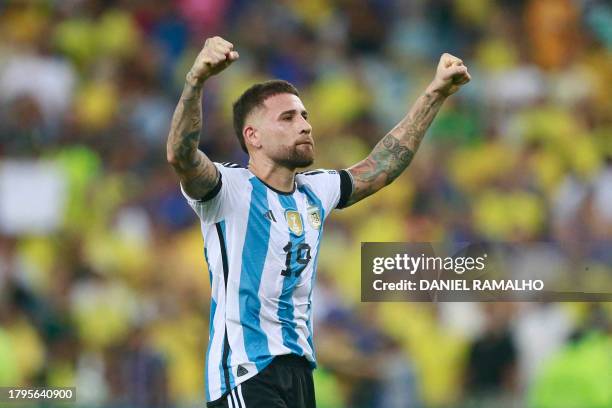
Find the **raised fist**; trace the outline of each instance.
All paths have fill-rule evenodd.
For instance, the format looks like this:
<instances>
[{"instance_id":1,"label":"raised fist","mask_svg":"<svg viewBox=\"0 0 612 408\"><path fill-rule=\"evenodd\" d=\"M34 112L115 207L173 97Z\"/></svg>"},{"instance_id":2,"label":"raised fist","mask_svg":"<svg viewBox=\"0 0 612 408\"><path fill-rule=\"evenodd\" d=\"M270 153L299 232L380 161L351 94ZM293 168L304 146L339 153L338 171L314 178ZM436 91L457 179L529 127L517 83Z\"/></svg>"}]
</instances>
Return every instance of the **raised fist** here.
<instances>
[{"instance_id":1,"label":"raised fist","mask_svg":"<svg viewBox=\"0 0 612 408\"><path fill-rule=\"evenodd\" d=\"M187 75L188 82L192 83L194 82L200 84L209 77L222 71L240 57L237 51L233 51L233 44L220 37L216 36L206 40L204 45L197 57L192 67Z\"/></svg>"},{"instance_id":2,"label":"raised fist","mask_svg":"<svg viewBox=\"0 0 612 408\"><path fill-rule=\"evenodd\" d=\"M444 53L441 57L436 72L435 77L429 88L432 91L438 92L445 96L449 96L458 91L460 87L470 81L471 77L466 66L464 65L462 60L448 53Z\"/></svg>"}]
</instances>

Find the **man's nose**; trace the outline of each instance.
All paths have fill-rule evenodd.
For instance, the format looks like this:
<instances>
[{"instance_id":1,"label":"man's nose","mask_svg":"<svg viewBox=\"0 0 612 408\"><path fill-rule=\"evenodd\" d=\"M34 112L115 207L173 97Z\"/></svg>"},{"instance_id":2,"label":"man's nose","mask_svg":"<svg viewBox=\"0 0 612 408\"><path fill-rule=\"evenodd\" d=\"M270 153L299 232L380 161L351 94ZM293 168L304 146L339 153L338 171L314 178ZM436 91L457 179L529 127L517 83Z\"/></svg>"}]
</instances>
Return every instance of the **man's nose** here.
<instances>
[{"instance_id":1,"label":"man's nose","mask_svg":"<svg viewBox=\"0 0 612 408\"><path fill-rule=\"evenodd\" d=\"M301 128L300 133L306 134L310 134L312 131L312 127L308 121L306 119L302 118L300 125Z\"/></svg>"}]
</instances>

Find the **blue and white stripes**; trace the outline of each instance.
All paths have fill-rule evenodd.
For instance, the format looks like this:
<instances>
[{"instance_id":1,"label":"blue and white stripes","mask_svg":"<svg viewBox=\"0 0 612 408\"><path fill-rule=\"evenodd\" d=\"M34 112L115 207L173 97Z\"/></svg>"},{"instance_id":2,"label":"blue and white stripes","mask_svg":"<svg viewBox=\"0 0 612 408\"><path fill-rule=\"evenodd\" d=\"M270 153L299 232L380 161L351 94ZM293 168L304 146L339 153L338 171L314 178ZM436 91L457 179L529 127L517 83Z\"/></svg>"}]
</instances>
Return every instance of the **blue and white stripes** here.
<instances>
[{"instance_id":1,"label":"blue and white stripes","mask_svg":"<svg viewBox=\"0 0 612 408\"><path fill-rule=\"evenodd\" d=\"M276 355L293 354L304 356L315 366L314 344L312 334L312 294L324 220L339 200L340 179L337 173L323 172L296 176L296 189L292 192L284 193L273 190L244 168L217 166L221 172L223 183L217 196L205 202L188 199L189 203L200 216L205 244L205 255L211 279L211 300L209 342L206 354L206 397L209 402L224 397L232 407L243 407L240 384L255 375L269 364Z\"/></svg>"}]
</instances>

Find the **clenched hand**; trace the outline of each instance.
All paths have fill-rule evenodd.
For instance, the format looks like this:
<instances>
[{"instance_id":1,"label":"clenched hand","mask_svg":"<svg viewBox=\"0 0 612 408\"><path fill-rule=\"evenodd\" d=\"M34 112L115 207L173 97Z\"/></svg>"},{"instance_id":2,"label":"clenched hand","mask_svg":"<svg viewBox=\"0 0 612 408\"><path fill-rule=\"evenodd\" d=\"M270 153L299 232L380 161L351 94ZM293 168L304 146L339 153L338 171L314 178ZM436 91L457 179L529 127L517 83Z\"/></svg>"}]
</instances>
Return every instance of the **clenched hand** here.
<instances>
[{"instance_id":1,"label":"clenched hand","mask_svg":"<svg viewBox=\"0 0 612 408\"><path fill-rule=\"evenodd\" d=\"M204 46L197 57L192 67L188 73L186 78L188 83L192 85L200 85L211 76L217 74L225 69L233 62L239 58L239 53L233 50L233 44L218 36L206 39Z\"/></svg>"},{"instance_id":2,"label":"clenched hand","mask_svg":"<svg viewBox=\"0 0 612 408\"><path fill-rule=\"evenodd\" d=\"M437 92L446 97L458 91L460 87L470 81L471 77L466 66L464 65L462 60L448 53L444 53L441 57L438 65L434 79L428 88L428 91Z\"/></svg>"}]
</instances>

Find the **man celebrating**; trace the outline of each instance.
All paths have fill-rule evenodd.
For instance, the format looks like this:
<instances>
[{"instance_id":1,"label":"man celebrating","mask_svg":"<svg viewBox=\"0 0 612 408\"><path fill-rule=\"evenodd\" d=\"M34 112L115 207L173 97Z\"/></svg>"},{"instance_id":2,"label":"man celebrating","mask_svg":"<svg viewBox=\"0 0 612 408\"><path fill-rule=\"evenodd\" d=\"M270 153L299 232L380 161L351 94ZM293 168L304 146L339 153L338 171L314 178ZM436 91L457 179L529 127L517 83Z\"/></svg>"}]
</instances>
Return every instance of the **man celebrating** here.
<instances>
[{"instance_id":1,"label":"man celebrating","mask_svg":"<svg viewBox=\"0 0 612 408\"><path fill-rule=\"evenodd\" d=\"M167 159L178 175L183 194L200 219L212 286L209 345L207 354L206 387L208 406L240 408L247 407L282 408L315 407L312 371L316 364L313 342L311 298L324 222L333 209L347 207L376 192L393 181L410 163L426 131L446 98L471 79L461 60L449 54L442 54L434 79L404 118L379 142L365 159L345 170L318 170L297 174L297 169L309 166L314 162L314 142L307 112L296 89L288 82L276 80L253 85L243 93L233 105L234 127L241 146L249 156L247 169L234 164L212 162L198 147L201 128L201 98L203 85L207 79L223 70L240 57L231 43L217 36L207 40L186 77L186 83L174 115L167 145Z\"/></svg>"}]
</instances>

